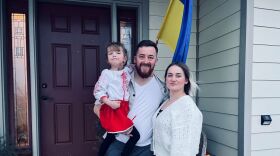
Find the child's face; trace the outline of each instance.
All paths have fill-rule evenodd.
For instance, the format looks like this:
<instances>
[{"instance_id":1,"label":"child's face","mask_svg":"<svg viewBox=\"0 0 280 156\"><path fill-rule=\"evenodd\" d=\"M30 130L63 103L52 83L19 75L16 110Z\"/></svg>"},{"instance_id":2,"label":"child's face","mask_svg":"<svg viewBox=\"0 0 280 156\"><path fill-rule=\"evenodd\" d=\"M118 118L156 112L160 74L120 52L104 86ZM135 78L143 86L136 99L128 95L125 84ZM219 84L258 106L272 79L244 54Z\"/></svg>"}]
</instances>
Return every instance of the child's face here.
<instances>
[{"instance_id":1,"label":"child's face","mask_svg":"<svg viewBox=\"0 0 280 156\"><path fill-rule=\"evenodd\" d=\"M108 51L107 54L108 62L111 66L112 69L122 69L124 65L125 61L126 63L127 58L124 53L123 49L120 47L118 48L114 47L110 47L106 50Z\"/></svg>"}]
</instances>

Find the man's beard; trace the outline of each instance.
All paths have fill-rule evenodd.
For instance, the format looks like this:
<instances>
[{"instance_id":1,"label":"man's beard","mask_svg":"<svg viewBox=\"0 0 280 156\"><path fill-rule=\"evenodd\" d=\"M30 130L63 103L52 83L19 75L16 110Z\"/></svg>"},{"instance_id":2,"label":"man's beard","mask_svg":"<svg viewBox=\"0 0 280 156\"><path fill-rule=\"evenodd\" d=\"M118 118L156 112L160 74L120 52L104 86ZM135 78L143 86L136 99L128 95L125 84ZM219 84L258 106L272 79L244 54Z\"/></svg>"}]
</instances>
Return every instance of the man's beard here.
<instances>
[{"instance_id":1,"label":"man's beard","mask_svg":"<svg viewBox=\"0 0 280 156\"><path fill-rule=\"evenodd\" d=\"M142 63L138 66L137 64L135 67L137 72L139 76L143 78L147 78L150 77L153 72L154 68L154 66L153 68L151 64L149 64ZM141 71L141 67L144 66L146 66L150 68L147 73L146 71L145 73Z\"/></svg>"}]
</instances>

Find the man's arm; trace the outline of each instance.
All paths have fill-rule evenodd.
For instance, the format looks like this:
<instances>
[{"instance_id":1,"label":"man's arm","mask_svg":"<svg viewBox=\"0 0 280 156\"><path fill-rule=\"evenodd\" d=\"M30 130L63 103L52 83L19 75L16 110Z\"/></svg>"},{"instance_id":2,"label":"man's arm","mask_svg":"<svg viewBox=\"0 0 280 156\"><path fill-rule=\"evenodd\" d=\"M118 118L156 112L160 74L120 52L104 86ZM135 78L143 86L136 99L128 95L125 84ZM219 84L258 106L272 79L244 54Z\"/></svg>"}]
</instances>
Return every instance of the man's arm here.
<instances>
[{"instance_id":1,"label":"man's arm","mask_svg":"<svg viewBox=\"0 0 280 156\"><path fill-rule=\"evenodd\" d=\"M96 117L100 118L100 111L101 105L94 105L93 110L93 112L98 116Z\"/></svg>"}]
</instances>

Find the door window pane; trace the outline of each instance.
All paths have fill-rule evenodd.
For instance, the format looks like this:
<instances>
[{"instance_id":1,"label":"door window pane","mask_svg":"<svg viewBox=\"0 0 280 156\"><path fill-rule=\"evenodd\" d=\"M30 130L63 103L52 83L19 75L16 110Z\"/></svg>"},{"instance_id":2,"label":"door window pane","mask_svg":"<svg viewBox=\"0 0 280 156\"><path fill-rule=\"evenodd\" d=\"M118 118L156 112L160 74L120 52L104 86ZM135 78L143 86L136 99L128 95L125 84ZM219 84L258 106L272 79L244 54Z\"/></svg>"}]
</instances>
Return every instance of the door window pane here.
<instances>
[{"instance_id":1,"label":"door window pane","mask_svg":"<svg viewBox=\"0 0 280 156\"><path fill-rule=\"evenodd\" d=\"M30 142L29 137L30 132L29 127L29 116L28 118L29 110L28 82L27 77L27 57L26 50L27 52L26 39L26 15L18 13L11 13L12 39L12 48L13 80L13 88L14 120L15 132L15 142L17 147L22 148L29 146Z\"/></svg>"},{"instance_id":2,"label":"door window pane","mask_svg":"<svg viewBox=\"0 0 280 156\"><path fill-rule=\"evenodd\" d=\"M121 21L120 22L120 42L124 45L127 50L128 56L128 64L131 63L131 59L132 45L132 26L131 22Z\"/></svg>"},{"instance_id":3,"label":"door window pane","mask_svg":"<svg viewBox=\"0 0 280 156\"><path fill-rule=\"evenodd\" d=\"M119 41L123 44L127 50L128 54L128 64L131 63L132 59L133 59L132 56L134 52L136 40L137 38L136 34L137 26L136 28L137 22L136 14L137 16L137 10L136 8L124 7L119 7L117 8L118 24L118 31Z\"/></svg>"}]
</instances>

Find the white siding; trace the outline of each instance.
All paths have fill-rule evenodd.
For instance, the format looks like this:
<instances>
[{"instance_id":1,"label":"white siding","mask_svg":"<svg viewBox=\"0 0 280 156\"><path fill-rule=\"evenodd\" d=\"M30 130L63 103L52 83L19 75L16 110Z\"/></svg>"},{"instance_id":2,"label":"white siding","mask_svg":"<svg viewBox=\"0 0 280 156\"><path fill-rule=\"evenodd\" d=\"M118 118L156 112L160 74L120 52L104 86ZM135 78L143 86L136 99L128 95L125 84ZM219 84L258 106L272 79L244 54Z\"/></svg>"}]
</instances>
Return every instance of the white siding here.
<instances>
[{"instance_id":1,"label":"white siding","mask_svg":"<svg viewBox=\"0 0 280 156\"><path fill-rule=\"evenodd\" d=\"M199 85L200 89L198 103L200 108L203 112L204 118L204 130L208 138L208 146L207 150L212 154L219 156L238 156L238 97L239 75L239 56L240 34L240 0L199 0L199 11L198 15L199 19L199 29L198 27L199 39L198 64L197 68Z\"/></svg>"},{"instance_id":2,"label":"white siding","mask_svg":"<svg viewBox=\"0 0 280 156\"><path fill-rule=\"evenodd\" d=\"M254 129L252 129L252 133L255 134L263 135L260 133L270 133L279 132L280 130L280 115L271 115L272 119L273 117L273 122L271 122L271 125L267 126L263 126L259 123L261 122L259 117L258 115L254 115L253 117L252 115L252 127L254 127ZM254 141L253 144L256 144ZM279 142L278 144L280 145Z\"/></svg>"},{"instance_id":3,"label":"white siding","mask_svg":"<svg viewBox=\"0 0 280 156\"><path fill-rule=\"evenodd\" d=\"M280 150L278 149L274 149L270 150L264 150L256 151L258 150L252 151L251 155L254 156L279 156Z\"/></svg>"},{"instance_id":4,"label":"white siding","mask_svg":"<svg viewBox=\"0 0 280 156\"><path fill-rule=\"evenodd\" d=\"M169 3L169 0L150 0L149 3L149 39L153 41L156 41L156 37L159 30L167 8ZM196 25L197 17L197 0L193 0L193 11L192 26L190 43L189 47L189 51L187 60L187 64L193 74L193 77L196 78L196 50L197 42L196 35L197 29ZM156 74L160 76L162 80L163 79L165 70L167 66L171 63L173 55L173 51L172 53L169 48L164 43L160 41L158 45L159 51L158 59L159 57L159 59L155 68L155 70Z\"/></svg>"},{"instance_id":5,"label":"white siding","mask_svg":"<svg viewBox=\"0 0 280 156\"><path fill-rule=\"evenodd\" d=\"M252 104L254 107L252 109L252 115L259 116L257 115L263 114L267 114L269 112L271 114L279 114L279 108L280 100L279 96L278 98L273 97L275 98L253 98L252 100ZM273 121L272 123L274 123L274 118ZM254 129L253 130L254 132Z\"/></svg>"},{"instance_id":6,"label":"white siding","mask_svg":"<svg viewBox=\"0 0 280 156\"><path fill-rule=\"evenodd\" d=\"M279 20L280 16L280 0L254 0L254 30L253 63L252 65L253 69L252 80L253 78L252 87L252 120L251 124L252 128L251 145L251 156L261 156L265 155L274 156L279 156L280 150L280 97L280 71L279 73L280 65L280 37L279 39L280 31L280 24ZM262 126L260 122L261 120L259 115L268 114L272 116L272 124L267 126Z\"/></svg>"}]
</instances>

